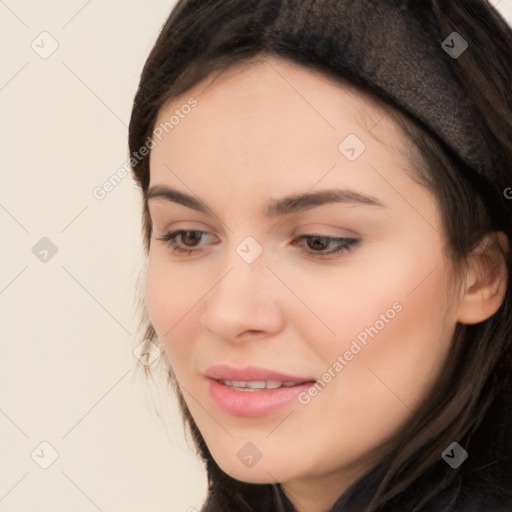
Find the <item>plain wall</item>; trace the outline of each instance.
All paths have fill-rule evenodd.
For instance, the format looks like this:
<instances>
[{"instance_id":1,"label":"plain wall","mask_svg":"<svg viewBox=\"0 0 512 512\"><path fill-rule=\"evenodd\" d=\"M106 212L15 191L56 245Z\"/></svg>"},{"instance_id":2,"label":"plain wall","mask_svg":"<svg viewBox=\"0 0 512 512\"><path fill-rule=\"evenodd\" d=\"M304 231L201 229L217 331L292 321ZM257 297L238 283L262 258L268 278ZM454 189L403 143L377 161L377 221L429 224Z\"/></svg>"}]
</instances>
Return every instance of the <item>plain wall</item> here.
<instances>
[{"instance_id":1,"label":"plain wall","mask_svg":"<svg viewBox=\"0 0 512 512\"><path fill-rule=\"evenodd\" d=\"M0 277L0 512L133 512L190 511L201 508L206 488L206 474L184 434L172 395L164 386L152 387L135 371L137 360L132 352L137 322L135 315L135 286L143 261L139 191L129 174L101 200L92 194L127 162L127 130L133 98L145 59L175 1L171 0L81 0L65 1L7 0L0 2L0 39L2 62L0 69L0 227L2 235ZM496 0L492 3L512 22L512 0Z\"/></svg>"}]
</instances>

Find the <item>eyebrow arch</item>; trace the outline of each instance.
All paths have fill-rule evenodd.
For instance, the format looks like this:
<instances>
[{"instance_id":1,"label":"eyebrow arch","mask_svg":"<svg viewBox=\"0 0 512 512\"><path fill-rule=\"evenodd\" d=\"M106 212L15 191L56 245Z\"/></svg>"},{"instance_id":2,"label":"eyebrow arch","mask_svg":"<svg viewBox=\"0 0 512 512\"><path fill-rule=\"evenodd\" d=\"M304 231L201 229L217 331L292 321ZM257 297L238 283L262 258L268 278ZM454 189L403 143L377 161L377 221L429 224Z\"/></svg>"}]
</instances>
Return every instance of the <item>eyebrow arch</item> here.
<instances>
[{"instance_id":1,"label":"eyebrow arch","mask_svg":"<svg viewBox=\"0 0 512 512\"><path fill-rule=\"evenodd\" d=\"M266 217L275 217L301 211L306 210L329 203L346 203L360 205L365 205L382 207L386 207L379 199L348 189L327 189L314 192L296 194L278 199L271 200L268 204L264 213ZM164 199L168 201L177 203L203 213L207 213L211 210L204 202L184 192L161 185L156 185L149 188L145 196L146 203L153 199Z\"/></svg>"}]
</instances>

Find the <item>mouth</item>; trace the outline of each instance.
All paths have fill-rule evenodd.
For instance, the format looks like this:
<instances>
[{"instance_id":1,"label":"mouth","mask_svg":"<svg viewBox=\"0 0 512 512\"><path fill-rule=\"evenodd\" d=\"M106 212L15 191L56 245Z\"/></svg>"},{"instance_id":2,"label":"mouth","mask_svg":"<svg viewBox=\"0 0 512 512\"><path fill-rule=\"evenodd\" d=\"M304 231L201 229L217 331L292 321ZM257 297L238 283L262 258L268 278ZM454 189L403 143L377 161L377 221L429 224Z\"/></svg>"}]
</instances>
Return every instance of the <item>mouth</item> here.
<instances>
[{"instance_id":1,"label":"mouth","mask_svg":"<svg viewBox=\"0 0 512 512\"><path fill-rule=\"evenodd\" d=\"M203 374L208 378L223 382L230 386L243 387L250 387L253 389L262 389L269 384L269 390L273 387L281 387L276 384L287 386L291 386L307 382L314 382L318 379L310 376L300 376L287 374L282 372L262 367L252 366L248 366L241 368L233 367L223 364L210 366ZM263 381L265 386L261 385Z\"/></svg>"},{"instance_id":2,"label":"mouth","mask_svg":"<svg viewBox=\"0 0 512 512\"><path fill-rule=\"evenodd\" d=\"M232 416L245 417L259 417L269 415L285 407L296 405L300 394L305 392L318 381L314 378L294 376L262 368L252 367L238 369L222 365L208 368L205 373L208 390L212 402L219 410Z\"/></svg>"},{"instance_id":3,"label":"mouth","mask_svg":"<svg viewBox=\"0 0 512 512\"><path fill-rule=\"evenodd\" d=\"M298 382L288 381L285 382L272 380L264 381L233 381L225 379L215 379L220 383L233 390L245 392L256 392L264 390L274 389L287 388L308 384L312 385L316 381L302 381Z\"/></svg>"}]
</instances>

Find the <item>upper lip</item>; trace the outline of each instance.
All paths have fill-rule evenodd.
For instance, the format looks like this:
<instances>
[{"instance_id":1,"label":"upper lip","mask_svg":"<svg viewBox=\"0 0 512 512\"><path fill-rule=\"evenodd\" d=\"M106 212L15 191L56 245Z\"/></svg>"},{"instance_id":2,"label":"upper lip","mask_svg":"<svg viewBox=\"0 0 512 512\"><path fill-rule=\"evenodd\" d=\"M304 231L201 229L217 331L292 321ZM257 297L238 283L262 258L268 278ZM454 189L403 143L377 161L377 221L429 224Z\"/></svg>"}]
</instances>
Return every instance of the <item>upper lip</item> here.
<instances>
[{"instance_id":1,"label":"upper lip","mask_svg":"<svg viewBox=\"0 0 512 512\"><path fill-rule=\"evenodd\" d=\"M252 366L246 366L242 368L237 368L222 364L209 367L204 373L206 377L217 380L243 381L247 382L262 381L266 381L293 382L297 383L310 382L314 382L317 380L312 377L296 376L260 367Z\"/></svg>"}]
</instances>

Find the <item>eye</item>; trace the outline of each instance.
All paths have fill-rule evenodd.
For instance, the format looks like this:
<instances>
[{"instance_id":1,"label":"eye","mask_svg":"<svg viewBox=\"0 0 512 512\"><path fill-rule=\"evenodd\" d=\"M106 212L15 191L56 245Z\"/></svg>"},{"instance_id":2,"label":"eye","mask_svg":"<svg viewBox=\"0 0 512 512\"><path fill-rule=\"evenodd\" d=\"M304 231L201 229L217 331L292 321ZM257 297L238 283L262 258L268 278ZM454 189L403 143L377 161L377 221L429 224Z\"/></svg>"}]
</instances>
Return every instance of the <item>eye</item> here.
<instances>
[{"instance_id":1,"label":"eye","mask_svg":"<svg viewBox=\"0 0 512 512\"><path fill-rule=\"evenodd\" d=\"M192 252L196 252L195 246L191 249L184 249L177 244L175 240L179 235L187 247L191 240L192 244L199 239L200 240L202 234L208 235L210 234L203 231L197 230L178 230L176 231L167 233L157 239L165 243L172 248L172 252L181 254L188 253L189 256ZM192 234L191 238L188 236L184 237L184 235L188 235Z\"/></svg>"},{"instance_id":2,"label":"eye","mask_svg":"<svg viewBox=\"0 0 512 512\"><path fill-rule=\"evenodd\" d=\"M297 242L304 240L308 241L306 242L307 247L313 247L313 249L302 249L301 251L312 257L322 258L345 253L355 250L360 241L359 239L344 237L333 237L321 235L302 235L295 240L291 245L297 245ZM325 247L330 245L335 247L325 251Z\"/></svg>"},{"instance_id":3,"label":"eye","mask_svg":"<svg viewBox=\"0 0 512 512\"><path fill-rule=\"evenodd\" d=\"M294 246L305 240L307 248L302 248L301 252L315 258L324 258L353 251L360 242L359 239L343 237L333 237L321 235L301 235L290 244ZM157 239L163 242L171 248L173 253L190 255L194 252L198 252L197 243L203 235L213 236L206 232L198 230L177 230L163 235ZM185 248L179 245L176 240L179 236ZM327 251L328 246L335 246Z\"/></svg>"}]
</instances>

